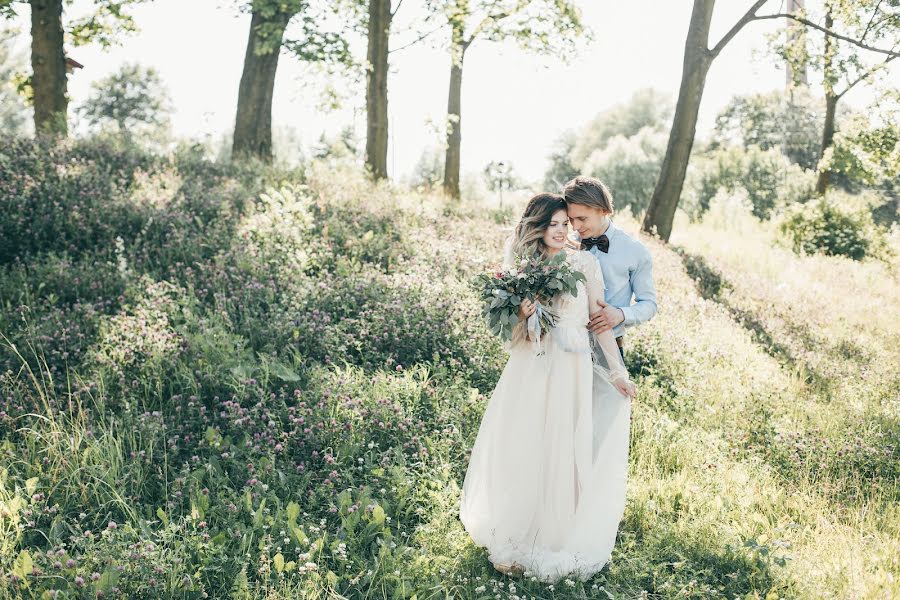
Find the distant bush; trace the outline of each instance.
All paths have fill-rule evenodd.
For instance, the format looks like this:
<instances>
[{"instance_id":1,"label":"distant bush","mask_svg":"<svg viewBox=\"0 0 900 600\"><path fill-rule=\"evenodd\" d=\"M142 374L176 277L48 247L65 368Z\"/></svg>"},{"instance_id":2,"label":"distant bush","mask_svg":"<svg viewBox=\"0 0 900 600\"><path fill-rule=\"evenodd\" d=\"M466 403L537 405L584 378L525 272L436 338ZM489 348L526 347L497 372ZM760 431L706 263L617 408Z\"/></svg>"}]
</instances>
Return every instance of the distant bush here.
<instances>
[{"instance_id":1,"label":"distant bush","mask_svg":"<svg viewBox=\"0 0 900 600\"><path fill-rule=\"evenodd\" d=\"M570 155L571 164L578 168L582 168L589 156L599 149L604 149L612 139L618 136L629 138L637 135L642 129L649 128L656 131L665 131L670 122L673 109L671 98L667 95L650 88L636 91L628 101L614 106L600 113L585 127L579 133L573 145Z\"/></svg>"},{"instance_id":2,"label":"distant bush","mask_svg":"<svg viewBox=\"0 0 900 600\"><path fill-rule=\"evenodd\" d=\"M544 176L544 189L552 191L558 190L567 182L579 174L578 168L572 164L571 154L577 139L575 132L567 131L554 142L552 151L548 158L550 165Z\"/></svg>"},{"instance_id":3,"label":"distant bush","mask_svg":"<svg viewBox=\"0 0 900 600\"><path fill-rule=\"evenodd\" d=\"M819 200L792 207L786 214L779 227L780 231L790 244L795 252L808 254L821 253L828 255L843 256L858 260L871 256L879 256L888 251L887 243L883 232L875 226L869 210L839 206L833 196L826 200Z\"/></svg>"},{"instance_id":4,"label":"distant bush","mask_svg":"<svg viewBox=\"0 0 900 600\"><path fill-rule=\"evenodd\" d=\"M762 150L754 145L746 149L734 146L715 150L699 158L692 170L688 192L687 209L696 218L708 210L712 198L721 190L731 193L740 189L745 190L754 215L761 219L768 219L776 208L804 201L810 197L814 183L814 174L792 163L776 149Z\"/></svg>"},{"instance_id":5,"label":"distant bush","mask_svg":"<svg viewBox=\"0 0 900 600\"><path fill-rule=\"evenodd\" d=\"M665 94L649 88L636 91L629 100L601 112L590 122L576 132L568 131L556 140L549 157L550 166L544 177L544 187L549 190L557 189L574 176L591 171L592 155L610 148L610 157L627 153L631 166L624 169L632 175L620 174L620 178L633 178L635 162L644 165L647 161L639 154L648 152L645 146L646 139L654 136L646 132L666 132L673 112L672 100ZM627 140L638 137L637 146L623 145L622 139ZM638 156L631 155L629 151L639 147ZM604 160L601 165L608 168L612 165ZM652 186L656 179L655 174L650 177ZM663 151L666 144L663 139Z\"/></svg>"},{"instance_id":6,"label":"distant bush","mask_svg":"<svg viewBox=\"0 0 900 600\"><path fill-rule=\"evenodd\" d=\"M584 163L582 173L600 178L607 184L613 195L615 205L617 209L629 208L634 215L638 215L648 207L659 173L666 147L666 135L647 126L629 139L620 135L610 139L603 149L595 151Z\"/></svg>"},{"instance_id":7,"label":"distant bush","mask_svg":"<svg viewBox=\"0 0 900 600\"><path fill-rule=\"evenodd\" d=\"M91 94L77 110L93 129L112 130L129 141L142 138L165 143L170 125L169 116L172 110L170 98L162 79L156 70L134 63L121 65L119 71L93 83Z\"/></svg>"},{"instance_id":8,"label":"distant bush","mask_svg":"<svg viewBox=\"0 0 900 600\"><path fill-rule=\"evenodd\" d=\"M712 136L712 147L719 148L736 144L746 148L756 146L764 150L778 149L792 162L806 169L814 169L818 161L821 142L821 125L824 119L824 106L820 99L812 97L806 90L796 89L789 94L778 91L768 93L734 97L716 119L716 123Z\"/></svg>"}]
</instances>

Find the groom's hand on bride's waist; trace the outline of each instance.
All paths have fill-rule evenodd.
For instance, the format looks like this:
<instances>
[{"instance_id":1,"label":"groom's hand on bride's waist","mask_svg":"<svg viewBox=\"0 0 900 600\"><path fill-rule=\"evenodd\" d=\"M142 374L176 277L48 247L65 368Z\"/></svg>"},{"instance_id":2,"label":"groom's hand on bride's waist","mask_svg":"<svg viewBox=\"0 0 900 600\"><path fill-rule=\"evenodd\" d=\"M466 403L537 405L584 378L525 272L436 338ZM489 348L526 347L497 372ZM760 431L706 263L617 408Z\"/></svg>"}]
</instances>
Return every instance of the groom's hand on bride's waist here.
<instances>
[{"instance_id":1,"label":"groom's hand on bride's waist","mask_svg":"<svg viewBox=\"0 0 900 600\"><path fill-rule=\"evenodd\" d=\"M620 308L612 306L600 300L596 300L599 310L590 314L590 320L587 326L589 330L598 335L612 329L624 321L624 313Z\"/></svg>"}]
</instances>

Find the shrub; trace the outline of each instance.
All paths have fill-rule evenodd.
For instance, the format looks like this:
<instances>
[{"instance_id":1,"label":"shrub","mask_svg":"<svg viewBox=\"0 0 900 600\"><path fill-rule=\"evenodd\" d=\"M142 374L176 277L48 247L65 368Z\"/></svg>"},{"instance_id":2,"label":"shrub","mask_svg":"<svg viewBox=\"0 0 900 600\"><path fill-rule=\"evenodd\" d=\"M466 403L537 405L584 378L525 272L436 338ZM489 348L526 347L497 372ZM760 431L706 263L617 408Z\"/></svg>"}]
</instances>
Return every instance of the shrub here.
<instances>
[{"instance_id":1,"label":"shrub","mask_svg":"<svg viewBox=\"0 0 900 600\"><path fill-rule=\"evenodd\" d=\"M254 209L249 212L242 221L237 232L245 251L257 260L268 263L274 267L274 273L279 276L288 277L293 273L301 273L309 261L308 250L311 240L310 230L313 226L313 218L310 209L310 201L308 191L301 188L287 185L279 189L270 189L261 195Z\"/></svg>"},{"instance_id":2,"label":"shrub","mask_svg":"<svg viewBox=\"0 0 900 600\"><path fill-rule=\"evenodd\" d=\"M594 151L584 163L583 172L601 179L609 186L614 198L615 206L620 209L628 207L634 215L638 215L648 207L660 169L666 146L666 135L647 127L642 129L634 136L627 138L620 135L611 139L603 149Z\"/></svg>"},{"instance_id":3,"label":"shrub","mask_svg":"<svg viewBox=\"0 0 900 600\"><path fill-rule=\"evenodd\" d=\"M614 106L600 113L582 129L575 140L569 155L570 164L582 168L588 157L596 151L604 149L612 139L618 136L629 138L636 136L642 129L649 128L654 131L663 131L667 129L673 110L671 99L666 95L651 88L646 88L635 92L628 101Z\"/></svg>"},{"instance_id":4,"label":"shrub","mask_svg":"<svg viewBox=\"0 0 900 600\"><path fill-rule=\"evenodd\" d=\"M731 147L713 151L697 160L691 174L686 208L695 218L706 212L713 197L721 190L731 193L739 189L745 190L755 216L761 219L768 219L776 208L805 200L811 195L815 175L790 162L785 156L775 149L763 150L755 146L746 148Z\"/></svg>"},{"instance_id":5,"label":"shrub","mask_svg":"<svg viewBox=\"0 0 900 600\"><path fill-rule=\"evenodd\" d=\"M868 256L876 256L887 251L887 245L883 233L875 225L869 212L861 209L851 210L839 206L831 199L824 199L793 207L786 215L778 228L796 253L823 253L827 255L845 256L858 261Z\"/></svg>"},{"instance_id":6,"label":"shrub","mask_svg":"<svg viewBox=\"0 0 900 600\"><path fill-rule=\"evenodd\" d=\"M305 356L329 364L353 364L369 369L402 369L420 363L433 365L435 369L457 371L465 362L472 384L486 386L496 379L502 366L499 346L484 326L472 291L458 282L434 280L425 273L383 274L369 268L346 276L332 275L323 278L298 302L299 306L288 309L297 347Z\"/></svg>"},{"instance_id":7,"label":"shrub","mask_svg":"<svg viewBox=\"0 0 900 600\"><path fill-rule=\"evenodd\" d=\"M735 96L717 117L715 128L712 134L712 144L716 147L738 144L746 148L756 146L764 150L778 149L794 163L806 169L815 169L819 156L821 141L821 124L824 118L824 107L820 99L812 97L806 90L794 88L789 95L780 91L743 96Z\"/></svg>"}]
</instances>

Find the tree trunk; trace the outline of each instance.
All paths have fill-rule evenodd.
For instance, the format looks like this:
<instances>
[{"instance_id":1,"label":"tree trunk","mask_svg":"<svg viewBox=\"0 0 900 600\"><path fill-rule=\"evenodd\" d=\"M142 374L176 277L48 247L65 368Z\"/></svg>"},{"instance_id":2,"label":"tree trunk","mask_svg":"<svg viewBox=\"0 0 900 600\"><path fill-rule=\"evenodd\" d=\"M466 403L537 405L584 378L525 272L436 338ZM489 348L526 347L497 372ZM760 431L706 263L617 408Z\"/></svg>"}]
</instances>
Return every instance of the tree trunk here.
<instances>
[{"instance_id":1,"label":"tree trunk","mask_svg":"<svg viewBox=\"0 0 900 600\"><path fill-rule=\"evenodd\" d=\"M367 91L367 124L366 165L375 179L383 179L387 177L388 122L388 105L387 88L389 39L391 23L391 0L369 0L369 7Z\"/></svg>"},{"instance_id":2,"label":"tree trunk","mask_svg":"<svg viewBox=\"0 0 900 600\"><path fill-rule=\"evenodd\" d=\"M62 21L62 0L31 0L32 68L33 72L32 83L34 106L35 133L63 137L67 136L67 77L63 44L64 40Z\"/></svg>"},{"instance_id":3,"label":"tree trunk","mask_svg":"<svg viewBox=\"0 0 900 600\"><path fill-rule=\"evenodd\" d=\"M255 157L267 163L272 162L272 105L275 80L283 33L292 15L280 12L266 18L258 12L253 11L249 36L239 91L236 121L232 150L232 158Z\"/></svg>"},{"instance_id":4,"label":"tree trunk","mask_svg":"<svg viewBox=\"0 0 900 600\"><path fill-rule=\"evenodd\" d=\"M786 87L789 89L795 86L806 86L808 83L806 64L794 71L790 61L786 61L785 65L786 81ZM805 27L801 24L789 18L786 25L787 33L787 41L789 45L795 43L799 40L805 47ZM787 12L792 14L804 9L804 0L788 0L787 5Z\"/></svg>"},{"instance_id":5,"label":"tree trunk","mask_svg":"<svg viewBox=\"0 0 900 600\"><path fill-rule=\"evenodd\" d=\"M816 185L816 194L822 196L826 193L830 180L830 169L823 164L823 159L833 143L836 126L835 125L836 109L839 97L834 90L834 84L835 76L833 70L833 62L835 50L835 43L831 37L826 35L825 39L823 71L823 85L825 90L826 110L819 159L819 170ZM830 30L833 25L833 17L830 9L825 16L825 27Z\"/></svg>"},{"instance_id":6,"label":"tree trunk","mask_svg":"<svg viewBox=\"0 0 900 600\"><path fill-rule=\"evenodd\" d=\"M816 194L821 196L825 194L828 188L830 181L831 169L822 166L821 162L825 155L828 149L832 146L836 128L835 123L836 109L839 98L833 94L826 97L826 108L822 139L822 143L820 153L820 163L816 186Z\"/></svg>"},{"instance_id":7,"label":"tree trunk","mask_svg":"<svg viewBox=\"0 0 900 600\"><path fill-rule=\"evenodd\" d=\"M709 29L715 0L695 0L685 47L683 70L679 94L665 156L651 201L642 223L642 231L657 235L665 241L669 240L675 213L680 197L695 135L698 114L706 78L712 59L708 46Z\"/></svg>"},{"instance_id":8,"label":"tree trunk","mask_svg":"<svg viewBox=\"0 0 900 600\"><path fill-rule=\"evenodd\" d=\"M461 33L454 32L451 50L451 65L447 115L447 145L445 159L443 189L452 198L459 199L460 195L461 129L461 91L464 56L467 47L463 41Z\"/></svg>"}]
</instances>

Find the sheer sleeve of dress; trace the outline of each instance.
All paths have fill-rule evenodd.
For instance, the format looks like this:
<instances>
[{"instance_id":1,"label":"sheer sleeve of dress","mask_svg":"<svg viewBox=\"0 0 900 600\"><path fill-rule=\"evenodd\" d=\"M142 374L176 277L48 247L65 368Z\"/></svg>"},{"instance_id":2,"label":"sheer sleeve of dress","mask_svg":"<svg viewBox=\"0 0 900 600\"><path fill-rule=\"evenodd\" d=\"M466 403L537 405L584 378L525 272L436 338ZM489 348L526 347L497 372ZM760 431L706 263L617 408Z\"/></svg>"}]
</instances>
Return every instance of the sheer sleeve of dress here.
<instances>
[{"instance_id":1,"label":"sheer sleeve of dress","mask_svg":"<svg viewBox=\"0 0 900 600\"><path fill-rule=\"evenodd\" d=\"M596 372L611 382L621 379L628 381L628 374L612 332L609 330L599 335L589 333L590 337L594 366ZM579 251L579 263L586 278L586 284L589 306L589 314L599 310L596 300L605 300L605 287L602 271L596 258L588 252Z\"/></svg>"}]
</instances>

